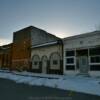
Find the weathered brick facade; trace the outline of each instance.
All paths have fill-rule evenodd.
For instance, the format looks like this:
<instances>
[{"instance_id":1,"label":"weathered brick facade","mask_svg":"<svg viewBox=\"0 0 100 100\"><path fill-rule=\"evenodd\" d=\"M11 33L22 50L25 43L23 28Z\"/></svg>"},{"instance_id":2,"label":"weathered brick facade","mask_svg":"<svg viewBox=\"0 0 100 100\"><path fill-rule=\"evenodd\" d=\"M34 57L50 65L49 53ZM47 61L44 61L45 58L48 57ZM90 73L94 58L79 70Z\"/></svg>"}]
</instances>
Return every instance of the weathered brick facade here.
<instances>
[{"instance_id":1,"label":"weathered brick facade","mask_svg":"<svg viewBox=\"0 0 100 100\"><path fill-rule=\"evenodd\" d=\"M11 64L12 50L12 44L7 44L9 45L0 46L0 68L5 69L11 69Z\"/></svg>"},{"instance_id":2,"label":"weathered brick facade","mask_svg":"<svg viewBox=\"0 0 100 100\"><path fill-rule=\"evenodd\" d=\"M30 52L31 40L31 27L27 27L29 28L26 28L16 32L14 32L13 37L13 41L12 56L12 69L26 70L29 69L30 65L30 56L31 50Z\"/></svg>"}]
</instances>

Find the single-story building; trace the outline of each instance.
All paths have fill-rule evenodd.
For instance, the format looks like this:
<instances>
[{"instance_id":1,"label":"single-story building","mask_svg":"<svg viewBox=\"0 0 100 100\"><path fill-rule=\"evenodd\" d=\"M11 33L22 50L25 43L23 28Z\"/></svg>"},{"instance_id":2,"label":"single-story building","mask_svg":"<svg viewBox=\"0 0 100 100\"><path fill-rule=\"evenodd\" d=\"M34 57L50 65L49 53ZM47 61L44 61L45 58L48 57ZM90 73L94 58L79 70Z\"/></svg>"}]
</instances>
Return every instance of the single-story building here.
<instances>
[{"instance_id":1,"label":"single-story building","mask_svg":"<svg viewBox=\"0 0 100 100\"><path fill-rule=\"evenodd\" d=\"M89 75L96 76L100 76L100 31L95 31L93 32L87 33L74 36L68 37L63 39L64 51L63 50L64 54L64 59L63 57L64 63L64 70L63 68L64 74L68 74L70 75L75 74L73 75L80 74Z\"/></svg>"},{"instance_id":2,"label":"single-story building","mask_svg":"<svg viewBox=\"0 0 100 100\"><path fill-rule=\"evenodd\" d=\"M62 61L63 57L62 52L63 51L62 47L63 49L62 41L55 41L47 43L46 43L39 45L32 46L31 49L33 51L31 51L32 67L32 71L37 73L52 74L63 74L63 59Z\"/></svg>"},{"instance_id":3,"label":"single-story building","mask_svg":"<svg viewBox=\"0 0 100 100\"><path fill-rule=\"evenodd\" d=\"M37 28L33 28L31 31L31 61L32 63L31 70L36 73L54 74L63 74L63 47L62 40L54 35L51 34L43 30Z\"/></svg>"}]
</instances>

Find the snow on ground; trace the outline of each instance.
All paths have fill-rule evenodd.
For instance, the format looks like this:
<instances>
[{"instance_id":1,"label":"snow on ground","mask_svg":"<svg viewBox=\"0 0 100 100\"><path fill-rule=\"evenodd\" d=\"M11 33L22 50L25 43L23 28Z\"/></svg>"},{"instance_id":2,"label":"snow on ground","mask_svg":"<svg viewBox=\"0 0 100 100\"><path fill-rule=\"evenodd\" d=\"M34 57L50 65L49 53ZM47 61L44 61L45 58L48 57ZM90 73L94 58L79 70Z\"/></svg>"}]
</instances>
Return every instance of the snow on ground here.
<instances>
[{"instance_id":1,"label":"snow on ground","mask_svg":"<svg viewBox=\"0 0 100 100\"><path fill-rule=\"evenodd\" d=\"M100 96L100 78L89 77L81 76L76 76L60 75L50 75L40 74L36 74L29 72L17 72L13 71L13 72L8 71L0 70L0 78L3 78L12 80L16 82L17 83L22 83L32 85L42 86L46 86L54 88L57 88L65 90L70 90L79 92L91 94L98 95Z\"/></svg>"}]
</instances>

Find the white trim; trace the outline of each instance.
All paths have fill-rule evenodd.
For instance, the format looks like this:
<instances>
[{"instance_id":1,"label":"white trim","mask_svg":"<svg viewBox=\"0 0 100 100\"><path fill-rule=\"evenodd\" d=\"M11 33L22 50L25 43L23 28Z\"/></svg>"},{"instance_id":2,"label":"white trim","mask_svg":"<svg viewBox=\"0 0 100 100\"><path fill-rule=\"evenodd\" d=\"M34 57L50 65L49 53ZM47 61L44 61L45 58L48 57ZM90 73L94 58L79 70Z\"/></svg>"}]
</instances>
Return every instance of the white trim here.
<instances>
[{"instance_id":1,"label":"white trim","mask_svg":"<svg viewBox=\"0 0 100 100\"><path fill-rule=\"evenodd\" d=\"M66 67L65 62L66 64L65 57L65 51L67 50L63 49L63 67L64 65L63 70L64 74L66 74Z\"/></svg>"},{"instance_id":2,"label":"white trim","mask_svg":"<svg viewBox=\"0 0 100 100\"><path fill-rule=\"evenodd\" d=\"M75 70L77 70L76 61L76 48L75 50L75 55L74 60L75 66Z\"/></svg>"},{"instance_id":3,"label":"white trim","mask_svg":"<svg viewBox=\"0 0 100 100\"><path fill-rule=\"evenodd\" d=\"M64 57L67 58L74 58L76 56L66 56L68 57Z\"/></svg>"},{"instance_id":4,"label":"white trim","mask_svg":"<svg viewBox=\"0 0 100 100\"><path fill-rule=\"evenodd\" d=\"M89 63L89 65L100 65L100 63Z\"/></svg>"},{"instance_id":5,"label":"white trim","mask_svg":"<svg viewBox=\"0 0 100 100\"><path fill-rule=\"evenodd\" d=\"M90 70L90 54L89 56L90 52L90 48L88 48L88 73Z\"/></svg>"},{"instance_id":6,"label":"white trim","mask_svg":"<svg viewBox=\"0 0 100 100\"><path fill-rule=\"evenodd\" d=\"M54 42L50 42L46 43L33 46L30 48L34 48L43 46L55 44L58 42L56 41Z\"/></svg>"},{"instance_id":7,"label":"white trim","mask_svg":"<svg viewBox=\"0 0 100 100\"><path fill-rule=\"evenodd\" d=\"M91 55L93 56L89 56L91 57L100 56L100 55Z\"/></svg>"},{"instance_id":8,"label":"white trim","mask_svg":"<svg viewBox=\"0 0 100 100\"><path fill-rule=\"evenodd\" d=\"M68 64L68 63L65 65L74 65L75 67L75 64Z\"/></svg>"}]
</instances>

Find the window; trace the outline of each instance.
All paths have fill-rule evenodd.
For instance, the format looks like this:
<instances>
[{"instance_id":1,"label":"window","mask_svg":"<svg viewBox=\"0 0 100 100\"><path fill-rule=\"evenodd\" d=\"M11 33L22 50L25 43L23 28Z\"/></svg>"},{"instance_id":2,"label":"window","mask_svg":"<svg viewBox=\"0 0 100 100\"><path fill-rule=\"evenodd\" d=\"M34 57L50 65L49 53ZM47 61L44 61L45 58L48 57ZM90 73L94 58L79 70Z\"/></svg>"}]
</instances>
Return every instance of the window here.
<instances>
[{"instance_id":1,"label":"window","mask_svg":"<svg viewBox=\"0 0 100 100\"><path fill-rule=\"evenodd\" d=\"M90 68L91 71L100 71L100 65L91 65Z\"/></svg>"},{"instance_id":2,"label":"window","mask_svg":"<svg viewBox=\"0 0 100 100\"><path fill-rule=\"evenodd\" d=\"M58 64L57 60L53 60L53 64L56 65Z\"/></svg>"},{"instance_id":3,"label":"window","mask_svg":"<svg viewBox=\"0 0 100 100\"><path fill-rule=\"evenodd\" d=\"M73 64L74 62L74 58L66 58L66 63L69 64Z\"/></svg>"},{"instance_id":4,"label":"window","mask_svg":"<svg viewBox=\"0 0 100 100\"><path fill-rule=\"evenodd\" d=\"M33 55L32 60L32 69L36 68L37 70L39 68L40 62L40 57L37 55Z\"/></svg>"},{"instance_id":5,"label":"window","mask_svg":"<svg viewBox=\"0 0 100 100\"><path fill-rule=\"evenodd\" d=\"M66 63L65 61L66 70L75 70L75 51L73 50L69 51L66 51L65 54L66 54L65 57Z\"/></svg>"},{"instance_id":6,"label":"window","mask_svg":"<svg viewBox=\"0 0 100 100\"><path fill-rule=\"evenodd\" d=\"M100 63L100 56L91 56L90 58L90 62L93 63Z\"/></svg>"},{"instance_id":7,"label":"window","mask_svg":"<svg viewBox=\"0 0 100 100\"><path fill-rule=\"evenodd\" d=\"M38 65L38 61L37 63L35 60L34 65Z\"/></svg>"},{"instance_id":8,"label":"window","mask_svg":"<svg viewBox=\"0 0 100 100\"><path fill-rule=\"evenodd\" d=\"M75 70L75 68L74 57L68 57L70 58L66 57L66 70Z\"/></svg>"},{"instance_id":9,"label":"window","mask_svg":"<svg viewBox=\"0 0 100 100\"><path fill-rule=\"evenodd\" d=\"M98 48L92 48L89 50L89 54L90 56L95 55L100 55L100 47Z\"/></svg>"},{"instance_id":10,"label":"window","mask_svg":"<svg viewBox=\"0 0 100 100\"><path fill-rule=\"evenodd\" d=\"M75 70L75 66L73 65L66 65L66 70Z\"/></svg>"},{"instance_id":11,"label":"window","mask_svg":"<svg viewBox=\"0 0 100 100\"><path fill-rule=\"evenodd\" d=\"M66 57L69 56L75 56L75 51L66 51Z\"/></svg>"},{"instance_id":12,"label":"window","mask_svg":"<svg viewBox=\"0 0 100 100\"><path fill-rule=\"evenodd\" d=\"M95 71L100 71L100 47L96 48L91 48L89 51L89 60L90 70Z\"/></svg>"}]
</instances>

